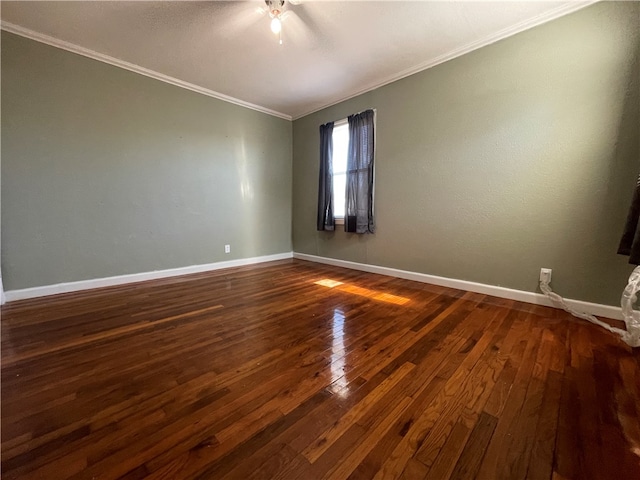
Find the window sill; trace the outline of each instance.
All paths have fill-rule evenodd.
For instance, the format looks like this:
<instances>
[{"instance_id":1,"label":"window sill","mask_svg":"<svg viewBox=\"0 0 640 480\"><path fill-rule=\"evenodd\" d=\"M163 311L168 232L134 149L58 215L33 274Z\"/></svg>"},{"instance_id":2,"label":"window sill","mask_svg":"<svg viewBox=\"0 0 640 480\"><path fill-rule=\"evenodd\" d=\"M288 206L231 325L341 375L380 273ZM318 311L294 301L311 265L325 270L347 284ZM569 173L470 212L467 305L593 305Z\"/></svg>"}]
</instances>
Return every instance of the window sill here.
<instances>
[{"instance_id":1,"label":"window sill","mask_svg":"<svg viewBox=\"0 0 640 480\"><path fill-rule=\"evenodd\" d=\"M334 222L336 226L341 225L345 225L344 218L336 218L335 217Z\"/></svg>"}]
</instances>

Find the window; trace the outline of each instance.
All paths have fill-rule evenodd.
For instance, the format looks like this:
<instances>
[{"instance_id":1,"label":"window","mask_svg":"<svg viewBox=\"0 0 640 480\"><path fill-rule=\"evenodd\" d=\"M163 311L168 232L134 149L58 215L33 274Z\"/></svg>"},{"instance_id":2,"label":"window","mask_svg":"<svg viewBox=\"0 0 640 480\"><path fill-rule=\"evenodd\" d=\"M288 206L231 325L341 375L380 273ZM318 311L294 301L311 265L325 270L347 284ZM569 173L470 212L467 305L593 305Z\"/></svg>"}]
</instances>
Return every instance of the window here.
<instances>
[{"instance_id":1,"label":"window","mask_svg":"<svg viewBox=\"0 0 640 480\"><path fill-rule=\"evenodd\" d=\"M320 155L317 224L317 231L334 231L336 224L343 224L345 232L360 233L375 233L373 205L374 183L375 111L370 109L363 112L349 116L347 120L326 123L320 126Z\"/></svg>"},{"instance_id":2,"label":"window","mask_svg":"<svg viewBox=\"0 0 640 480\"><path fill-rule=\"evenodd\" d=\"M332 165L333 179L333 212L338 224L343 224L345 213L346 185L347 165L347 160L349 144L349 128L347 120L345 119L335 123L332 135L333 145Z\"/></svg>"}]
</instances>

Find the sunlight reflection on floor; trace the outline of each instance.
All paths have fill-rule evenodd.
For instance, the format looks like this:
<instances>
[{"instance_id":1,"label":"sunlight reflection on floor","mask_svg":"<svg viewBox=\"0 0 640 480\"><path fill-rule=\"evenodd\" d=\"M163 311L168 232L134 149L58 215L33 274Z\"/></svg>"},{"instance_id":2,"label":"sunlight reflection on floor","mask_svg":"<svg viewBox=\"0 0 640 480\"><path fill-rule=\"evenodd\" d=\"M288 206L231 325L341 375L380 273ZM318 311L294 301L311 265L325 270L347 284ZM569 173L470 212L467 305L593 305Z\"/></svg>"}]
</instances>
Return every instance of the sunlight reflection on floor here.
<instances>
[{"instance_id":1,"label":"sunlight reflection on floor","mask_svg":"<svg viewBox=\"0 0 640 480\"><path fill-rule=\"evenodd\" d=\"M349 385L345 375L345 357L344 334L344 323L345 319L344 314L340 309L334 309L332 328L332 343L331 364L332 386L334 391L338 392L342 391L346 393L345 388Z\"/></svg>"},{"instance_id":2,"label":"sunlight reflection on floor","mask_svg":"<svg viewBox=\"0 0 640 480\"><path fill-rule=\"evenodd\" d=\"M313 283L330 288L336 288L337 290L362 296L376 300L399 305L407 304L410 300L409 298L398 296L391 294L368 289L360 287L329 279L323 279Z\"/></svg>"}]
</instances>

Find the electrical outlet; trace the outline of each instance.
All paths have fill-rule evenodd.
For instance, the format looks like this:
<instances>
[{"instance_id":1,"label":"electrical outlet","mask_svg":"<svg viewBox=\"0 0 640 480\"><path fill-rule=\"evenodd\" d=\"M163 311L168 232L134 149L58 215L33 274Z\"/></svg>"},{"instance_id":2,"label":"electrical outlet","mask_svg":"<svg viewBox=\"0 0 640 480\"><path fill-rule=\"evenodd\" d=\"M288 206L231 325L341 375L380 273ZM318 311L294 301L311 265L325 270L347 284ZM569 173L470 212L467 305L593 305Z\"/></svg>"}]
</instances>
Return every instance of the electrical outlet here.
<instances>
[{"instance_id":1,"label":"electrical outlet","mask_svg":"<svg viewBox=\"0 0 640 480\"><path fill-rule=\"evenodd\" d=\"M225 245L224 248L225 253L228 253L226 254L230 253L230 245Z\"/></svg>"},{"instance_id":2,"label":"electrical outlet","mask_svg":"<svg viewBox=\"0 0 640 480\"><path fill-rule=\"evenodd\" d=\"M541 268L540 273L540 282L549 283L551 282L552 270L553 269L547 268Z\"/></svg>"}]
</instances>

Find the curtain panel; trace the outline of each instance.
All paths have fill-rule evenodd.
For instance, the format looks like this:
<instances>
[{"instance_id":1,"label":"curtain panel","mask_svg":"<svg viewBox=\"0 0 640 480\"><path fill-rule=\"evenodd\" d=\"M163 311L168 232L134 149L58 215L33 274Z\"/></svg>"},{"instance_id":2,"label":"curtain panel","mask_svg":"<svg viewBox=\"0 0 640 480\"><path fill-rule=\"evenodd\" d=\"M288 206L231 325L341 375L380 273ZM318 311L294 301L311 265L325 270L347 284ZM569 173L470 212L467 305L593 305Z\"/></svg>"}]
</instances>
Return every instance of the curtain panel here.
<instances>
[{"instance_id":1,"label":"curtain panel","mask_svg":"<svg viewBox=\"0 0 640 480\"><path fill-rule=\"evenodd\" d=\"M349 129L349 145L347 163L345 218L345 231L357 233L375 233L375 227L373 210L374 178L374 110L369 110L348 117Z\"/></svg>"},{"instance_id":2,"label":"curtain panel","mask_svg":"<svg viewBox=\"0 0 640 480\"><path fill-rule=\"evenodd\" d=\"M333 208L333 181L332 177L333 171L332 163L333 147L333 141L332 137L333 133L334 122L330 122L320 126L320 158L319 181L318 197L317 218L317 231L333 231L335 228L335 222Z\"/></svg>"},{"instance_id":3,"label":"curtain panel","mask_svg":"<svg viewBox=\"0 0 640 480\"><path fill-rule=\"evenodd\" d=\"M640 177L639 175L631 204L629 210L625 227L619 246L618 253L624 255L629 256L629 263L639 265L640 263L640 231L638 227L640 215Z\"/></svg>"}]
</instances>

